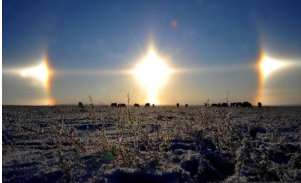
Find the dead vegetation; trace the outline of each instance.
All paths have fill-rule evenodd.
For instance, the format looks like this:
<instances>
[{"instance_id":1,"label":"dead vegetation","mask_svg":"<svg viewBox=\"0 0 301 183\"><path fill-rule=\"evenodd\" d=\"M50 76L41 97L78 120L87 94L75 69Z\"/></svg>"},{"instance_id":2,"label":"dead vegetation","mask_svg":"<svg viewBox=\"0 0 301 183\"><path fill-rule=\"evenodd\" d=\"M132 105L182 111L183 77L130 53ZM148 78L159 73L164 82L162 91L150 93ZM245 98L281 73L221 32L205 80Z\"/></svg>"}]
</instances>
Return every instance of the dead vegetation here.
<instances>
[{"instance_id":1,"label":"dead vegetation","mask_svg":"<svg viewBox=\"0 0 301 183\"><path fill-rule=\"evenodd\" d=\"M301 118L300 108L279 108L245 109L190 107L185 108L167 107L145 108L135 108L130 106L130 99L128 95L128 104L126 108L111 108L107 106L95 106L91 97L89 106L82 108L74 106L34 107L4 107L2 124L3 128L3 182L31 182L35 181L52 182L125 182L142 181L147 182L160 180L164 182L209 182L220 181L229 182L252 181L301 181L300 148Z\"/></svg>"}]
</instances>

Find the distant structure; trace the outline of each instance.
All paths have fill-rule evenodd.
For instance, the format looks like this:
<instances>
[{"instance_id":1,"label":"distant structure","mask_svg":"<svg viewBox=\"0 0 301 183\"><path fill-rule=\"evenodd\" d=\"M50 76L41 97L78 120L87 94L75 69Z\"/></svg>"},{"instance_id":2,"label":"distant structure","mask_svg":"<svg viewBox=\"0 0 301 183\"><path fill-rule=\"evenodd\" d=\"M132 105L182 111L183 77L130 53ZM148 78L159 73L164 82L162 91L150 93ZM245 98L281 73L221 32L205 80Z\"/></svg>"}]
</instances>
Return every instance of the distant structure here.
<instances>
[{"instance_id":1,"label":"distant structure","mask_svg":"<svg viewBox=\"0 0 301 183\"><path fill-rule=\"evenodd\" d=\"M253 107L252 104L247 101L243 102L236 102L230 103L230 107L240 107L247 108L251 108ZM215 104L217 103L212 103L211 107L229 107L229 104L227 103L219 103ZM206 102L205 105L206 107ZM259 106L259 103L258 104Z\"/></svg>"},{"instance_id":2,"label":"distant structure","mask_svg":"<svg viewBox=\"0 0 301 183\"><path fill-rule=\"evenodd\" d=\"M252 104L248 102L243 102L242 107L253 108Z\"/></svg>"},{"instance_id":3,"label":"distant structure","mask_svg":"<svg viewBox=\"0 0 301 183\"><path fill-rule=\"evenodd\" d=\"M117 107L126 107L126 104L122 103L117 105L119 106Z\"/></svg>"},{"instance_id":4,"label":"distant structure","mask_svg":"<svg viewBox=\"0 0 301 183\"><path fill-rule=\"evenodd\" d=\"M236 107L243 107L243 106L242 102L237 102L236 105Z\"/></svg>"},{"instance_id":5,"label":"distant structure","mask_svg":"<svg viewBox=\"0 0 301 183\"><path fill-rule=\"evenodd\" d=\"M80 108L84 108L84 106L82 102L79 102L78 105Z\"/></svg>"},{"instance_id":6,"label":"distant structure","mask_svg":"<svg viewBox=\"0 0 301 183\"><path fill-rule=\"evenodd\" d=\"M224 107L229 107L228 103L222 103L221 106Z\"/></svg>"},{"instance_id":7,"label":"distant structure","mask_svg":"<svg viewBox=\"0 0 301 183\"><path fill-rule=\"evenodd\" d=\"M155 107L155 104L152 104L152 107Z\"/></svg>"},{"instance_id":8,"label":"distant structure","mask_svg":"<svg viewBox=\"0 0 301 183\"><path fill-rule=\"evenodd\" d=\"M134 107L140 107L140 105L136 103L135 102Z\"/></svg>"},{"instance_id":9,"label":"distant structure","mask_svg":"<svg viewBox=\"0 0 301 183\"><path fill-rule=\"evenodd\" d=\"M188 107L188 104L185 104L185 107Z\"/></svg>"},{"instance_id":10,"label":"distant structure","mask_svg":"<svg viewBox=\"0 0 301 183\"><path fill-rule=\"evenodd\" d=\"M145 106L146 107L150 107L150 103L146 103Z\"/></svg>"},{"instance_id":11,"label":"distant structure","mask_svg":"<svg viewBox=\"0 0 301 183\"><path fill-rule=\"evenodd\" d=\"M179 103L177 103L176 106L179 107Z\"/></svg>"},{"instance_id":12,"label":"distant structure","mask_svg":"<svg viewBox=\"0 0 301 183\"><path fill-rule=\"evenodd\" d=\"M217 107L218 105L216 103L212 103L211 107Z\"/></svg>"},{"instance_id":13,"label":"distant structure","mask_svg":"<svg viewBox=\"0 0 301 183\"><path fill-rule=\"evenodd\" d=\"M258 107L261 108L262 107L262 103L260 102L258 102Z\"/></svg>"},{"instance_id":14,"label":"distant structure","mask_svg":"<svg viewBox=\"0 0 301 183\"><path fill-rule=\"evenodd\" d=\"M111 103L111 107L117 107L117 103Z\"/></svg>"}]
</instances>

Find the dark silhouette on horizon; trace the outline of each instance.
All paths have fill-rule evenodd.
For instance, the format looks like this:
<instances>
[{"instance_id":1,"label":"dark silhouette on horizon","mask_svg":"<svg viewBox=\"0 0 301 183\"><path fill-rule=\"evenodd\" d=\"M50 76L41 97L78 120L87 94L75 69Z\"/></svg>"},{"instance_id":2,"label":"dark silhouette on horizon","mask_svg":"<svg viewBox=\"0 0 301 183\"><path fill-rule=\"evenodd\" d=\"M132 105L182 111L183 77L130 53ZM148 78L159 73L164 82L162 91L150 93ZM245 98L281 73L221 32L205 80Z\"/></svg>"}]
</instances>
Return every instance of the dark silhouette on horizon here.
<instances>
[{"instance_id":1,"label":"dark silhouette on horizon","mask_svg":"<svg viewBox=\"0 0 301 183\"><path fill-rule=\"evenodd\" d=\"M261 108L262 107L262 103L260 102L258 102L258 107Z\"/></svg>"},{"instance_id":2,"label":"dark silhouette on horizon","mask_svg":"<svg viewBox=\"0 0 301 183\"><path fill-rule=\"evenodd\" d=\"M222 102L221 107L229 107L228 103L223 103Z\"/></svg>"},{"instance_id":3,"label":"dark silhouette on horizon","mask_svg":"<svg viewBox=\"0 0 301 183\"><path fill-rule=\"evenodd\" d=\"M211 105L208 103L204 103L204 107L235 107L240 108L238 107L245 108L253 108L253 106L250 102L246 101L242 102L233 102L229 104L225 102L223 103L212 103ZM126 104L122 103L119 104L115 103L111 103L111 107L126 107ZM155 107L155 104L145 103L145 107ZM79 101L78 105L80 108L84 108L84 106L81 101L80 103ZM258 102L258 108L260 108L262 107L262 103L260 102ZM134 107L140 107L140 106L137 102L136 104L135 102ZM178 103L176 103L176 107L179 108L180 106L180 104ZM186 107L188 107L188 104L183 105Z\"/></svg>"},{"instance_id":4,"label":"dark silhouette on horizon","mask_svg":"<svg viewBox=\"0 0 301 183\"><path fill-rule=\"evenodd\" d=\"M237 102L236 105L236 107L242 107L243 106L242 102Z\"/></svg>"},{"instance_id":5,"label":"dark silhouette on horizon","mask_svg":"<svg viewBox=\"0 0 301 183\"><path fill-rule=\"evenodd\" d=\"M230 107L236 107L249 108L253 108L253 106L250 102L246 101L244 102L236 102L230 103ZM229 107L229 104L227 103L213 103L212 102L211 107ZM206 108L206 104L205 102L205 106ZM259 107L259 102L258 105Z\"/></svg>"},{"instance_id":6,"label":"dark silhouette on horizon","mask_svg":"<svg viewBox=\"0 0 301 183\"><path fill-rule=\"evenodd\" d=\"M215 103L212 103L211 107L217 107L219 106Z\"/></svg>"},{"instance_id":7,"label":"dark silhouette on horizon","mask_svg":"<svg viewBox=\"0 0 301 183\"><path fill-rule=\"evenodd\" d=\"M84 106L82 102L79 102L78 105L80 108L84 108Z\"/></svg>"},{"instance_id":8,"label":"dark silhouette on horizon","mask_svg":"<svg viewBox=\"0 0 301 183\"><path fill-rule=\"evenodd\" d=\"M111 107L117 107L117 103L111 103Z\"/></svg>"},{"instance_id":9,"label":"dark silhouette on horizon","mask_svg":"<svg viewBox=\"0 0 301 183\"><path fill-rule=\"evenodd\" d=\"M119 106L117 107L126 107L126 104L122 103L117 105Z\"/></svg>"},{"instance_id":10,"label":"dark silhouette on horizon","mask_svg":"<svg viewBox=\"0 0 301 183\"><path fill-rule=\"evenodd\" d=\"M245 103L244 101L242 107L253 108L252 104L246 101Z\"/></svg>"}]
</instances>

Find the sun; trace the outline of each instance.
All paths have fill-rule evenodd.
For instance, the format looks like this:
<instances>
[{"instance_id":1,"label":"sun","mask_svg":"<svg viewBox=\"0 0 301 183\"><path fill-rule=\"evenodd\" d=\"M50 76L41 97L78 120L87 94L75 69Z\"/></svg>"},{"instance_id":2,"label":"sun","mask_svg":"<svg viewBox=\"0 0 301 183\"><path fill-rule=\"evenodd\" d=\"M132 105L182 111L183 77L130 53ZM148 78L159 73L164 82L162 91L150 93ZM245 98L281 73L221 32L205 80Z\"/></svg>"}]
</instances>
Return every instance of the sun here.
<instances>
[{"instance_id":1,"label":"sun","mask_svg":"<svg viewBox=\"0 0 301 183\"><path fill-rule=\"evenodd\" d=\"M156 53L151 49L148 53L146 57L139 63L133 71L133 73L137 79L138 81L148 93L149 98L147 102L158 104L160 102L157 98L158 92L161 87L166 83L168 79L170 74L172 73L172 69L168 67L168 66L162 59L158 57Z\"/></svg>"}]
</instances>

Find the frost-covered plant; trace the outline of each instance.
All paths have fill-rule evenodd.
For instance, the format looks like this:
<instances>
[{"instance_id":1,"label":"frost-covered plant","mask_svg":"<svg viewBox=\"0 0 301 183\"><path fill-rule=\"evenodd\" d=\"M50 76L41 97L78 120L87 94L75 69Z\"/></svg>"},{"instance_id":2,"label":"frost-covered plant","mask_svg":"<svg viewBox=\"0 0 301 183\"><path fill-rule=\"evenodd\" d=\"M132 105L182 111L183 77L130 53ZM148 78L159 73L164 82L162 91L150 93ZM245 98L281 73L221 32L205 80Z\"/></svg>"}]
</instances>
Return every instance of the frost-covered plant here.
<instances>
[{"instance_id":1,"label":"frost-covered plant","mask_svg":"<svg viewBox=\"0 0 301 183\"><path fill-rule=\"evenodd\" d=\"M130 106L130 100L128 95L128 108L112 108L94 105L91 97L90 100L91 105L81 112L77 106L57 106L62 110L58 113L55 107L4 108L2 126L3 124L3 182L17 182L26 177L28 181L35 181L41 177L60 176L58 181L73 182L85 182L89 180L98 181L99 177L103 177L109 181L118 172L123 171L127 175L133 176L138 172L145 170L147 176L159 177L163 174L177 175L170 180L181 182L220 181L230 182L259 181L300 181L300 169L301 165L300 152L300 123L301 115L298 109L268 108L264 109L222 108L206 108L200 107L178 108L166 107L146 108L135 108Z\"/></svg>"}]
</instances>

